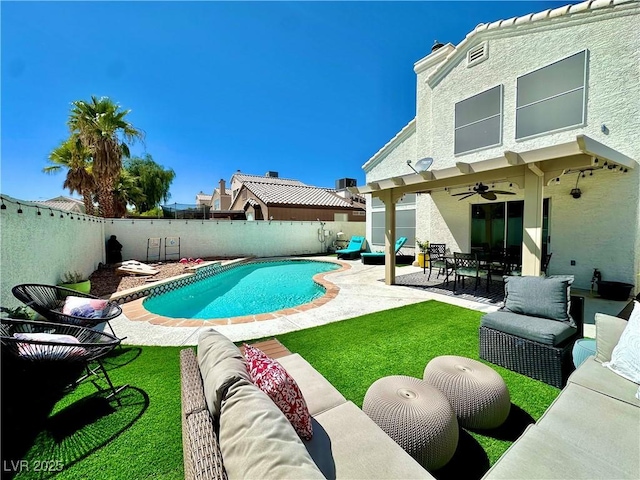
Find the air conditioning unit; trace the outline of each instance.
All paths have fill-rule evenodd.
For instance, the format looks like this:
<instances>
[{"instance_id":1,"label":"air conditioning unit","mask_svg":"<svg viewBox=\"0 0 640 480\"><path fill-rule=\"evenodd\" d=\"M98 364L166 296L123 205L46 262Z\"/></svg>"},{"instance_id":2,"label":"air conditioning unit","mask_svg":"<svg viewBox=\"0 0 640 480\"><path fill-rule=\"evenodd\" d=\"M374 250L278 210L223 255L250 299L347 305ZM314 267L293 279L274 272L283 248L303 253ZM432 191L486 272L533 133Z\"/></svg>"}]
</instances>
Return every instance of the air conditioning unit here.
<instances>
[{"instance_id":1,"label":"air conditioning unit","mask_svg":"<svg viewBox=\"0 0 640 480\"><path fill-rule=\"evenodd\" d=\"M274 171L267 171L265 175L267 177L274 178L278 178L278 172Z\"/></svg>"},{"instance_id":2,"label":"air conditioning unit","mask_svg":"<svg viewBox=\"0 0 640 480\"><path fill-rule=\"evenodd\" d=\"M352 178L341 178L343 179L338 179L336 182L336 190L344 190L348 188L349 187L356 187L357 185L357 180Z\"/></svg>"}]
</instances>

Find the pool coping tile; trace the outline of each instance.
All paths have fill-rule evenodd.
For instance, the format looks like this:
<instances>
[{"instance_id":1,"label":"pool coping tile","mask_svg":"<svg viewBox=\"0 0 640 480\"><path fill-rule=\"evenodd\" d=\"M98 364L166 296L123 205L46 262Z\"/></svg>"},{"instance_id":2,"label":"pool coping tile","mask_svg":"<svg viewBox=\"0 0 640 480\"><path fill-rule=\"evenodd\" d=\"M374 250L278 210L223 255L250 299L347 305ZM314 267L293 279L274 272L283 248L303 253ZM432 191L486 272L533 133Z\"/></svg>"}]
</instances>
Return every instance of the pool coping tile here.
<instances>
[{"instance_id":1,"label":"pool coping tile","mask_svg":"<svg viewBox=\"0 0 640 480\"><path fill-rule=\"evenodd\" d=\"M131 321L143 321L155 325L161 325L167 327L185 327L200 328L204 326L216 326L251 323L277 319L286 316L310 310L326 304L338 296L340 288L324 276L340 273L351 269L351 265L342 261L333 259L321 260L338 264L341 268L328 272L322 272L314 275L313 281L326 289L324 295L305 304L272 312L250 315L227 318L199 319L179 318L171 318L149 312L142 303L148 296L139 296L143 290L148 290L149 284L135 291L128 290L126 295L118 292L111 297L123 301L122 306L123 313ZM190 275L181 274L177 277L173 277L162 282L162 284L169 284L174 280L184 279ZM302 257L292 257L291 260L309 260ZM153 287L159 284L154 282ZM246 262L233 262L237 264ZM260 262L270 260L265 259Z\"/></svg>"}]
</instances>

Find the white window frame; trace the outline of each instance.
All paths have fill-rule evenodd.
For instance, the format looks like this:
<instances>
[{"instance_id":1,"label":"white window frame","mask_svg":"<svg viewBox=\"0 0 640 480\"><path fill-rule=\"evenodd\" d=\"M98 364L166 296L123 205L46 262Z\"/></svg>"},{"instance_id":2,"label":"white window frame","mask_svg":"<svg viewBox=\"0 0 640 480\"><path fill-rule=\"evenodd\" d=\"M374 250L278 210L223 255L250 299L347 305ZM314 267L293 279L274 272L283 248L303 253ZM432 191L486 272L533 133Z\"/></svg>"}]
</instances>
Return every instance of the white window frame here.
<instances>
[{"instance_id":1,"label":"white window frame","mask_svg":"<svg viewBox=\"0 0 640 480\"><path fill-rule=\"evenodd\" d=\"M516 106L514 131L517 132L517 127L518 111L524 108L544 102L582 89L582 121L576 124L542 132L522 137L517 137L517 133L514 133L516 142L524 141L535 138L555 133L586 126L586 105L587 79L589 63L589 49L584 49L531 71L517 77L515 89L515 102ZM582 87L575 88L525 105L517 106L517 98L518 82L521 78L544 69L550 66L568 59L583 52L585 53L585 58L583 76L583 82Z\"/></svg>"},{"instance_id":2,"label":"white window frame","mask_svg":"<svg viewBox=\"0 0 640 480\"><path fill-rule=\"evenodd\" d=\"M502 145L503 139L503 131L504 99L504 84L499 84L459 101L454 104L454 117L453 121L454 129L454 140L453 144L454 152L454 156L460 156L496 147ZM459 127L455 127L455 106L463 102L493 90L495 88L499 88L499 113L490 116ZM498 117L499 117L499 137L497 143L459 152L455 152L455 135L458 130L483 121Z\"/></svg>"}]
</instances>

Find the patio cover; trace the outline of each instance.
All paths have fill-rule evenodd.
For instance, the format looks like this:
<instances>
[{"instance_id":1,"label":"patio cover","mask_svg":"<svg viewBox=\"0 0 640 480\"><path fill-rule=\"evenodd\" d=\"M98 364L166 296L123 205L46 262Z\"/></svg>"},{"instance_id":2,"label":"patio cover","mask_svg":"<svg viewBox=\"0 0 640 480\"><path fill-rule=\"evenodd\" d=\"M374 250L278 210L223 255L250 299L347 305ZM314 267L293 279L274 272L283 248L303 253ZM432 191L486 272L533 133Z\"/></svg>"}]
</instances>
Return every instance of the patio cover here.
<instances>
[{"instance_id":1,"label":"patio cover","mask_svg":"<svg viewBox=\"0 0 640 480\"><path fill-rule=\"evenodd\" d=\"M541 268L543 187L566 172L589 168L603 168L604 163L633 169L636 163L633 159L585 135L578 135L575 140L551 146L519 152L505 151L502 156L470 163L456 162L455 166L399 176L368 183L364 186L348 188L352 193L369 194L382 200L385 206L385 283L395 284L395 204L405 193L429 193L455 187L461 187L478 182L510 182L524 189L524 201L522 271L523 275L538 275Z\"/></svg>"}]
</instances>

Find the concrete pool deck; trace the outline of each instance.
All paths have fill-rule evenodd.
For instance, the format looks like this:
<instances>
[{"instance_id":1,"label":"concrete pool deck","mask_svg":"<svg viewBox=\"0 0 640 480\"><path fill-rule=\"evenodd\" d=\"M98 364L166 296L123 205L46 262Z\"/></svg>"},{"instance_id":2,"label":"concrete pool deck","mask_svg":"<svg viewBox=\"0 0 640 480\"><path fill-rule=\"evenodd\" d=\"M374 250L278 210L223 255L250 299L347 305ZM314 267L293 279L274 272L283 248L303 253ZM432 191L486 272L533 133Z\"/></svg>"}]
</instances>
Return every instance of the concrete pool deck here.
<instances>
[{"instance_id":1,"label":"concrete pool deck","mask_svg":"<svg viewBox=\"0 0 640 480\"><path fill-rule=\"evenodd\" d=\"M345 261L352 267L325 274L326 279L339 289L332 292L331 299L314 308L298 310L294 309L273 319L223 325L207 324L207 321L197 321L195 326L172 326L154 325L147 321L129 320L126 312L134 306L124 307L125 313L110 322L119 337L127 337L122 343L136 345L179 346L196 345L200 333L205 329L214 328L235 342L271 336L321 325L362 315L429 300L435 300L484 312L496 311L499 306L429 292L419 289L397 285L389 286L384 284L384 265L363 265L360 260ZM626 302L612 302L587 297L585 309L585 336L594 336L593 315L596 310L614 315L621 310ZM397 274L401 275L423 271L420 267L407 266L397 269ZM327 257L317 256L310 259L335 261L335 257Z\"/></svg>"}]
</instances>

